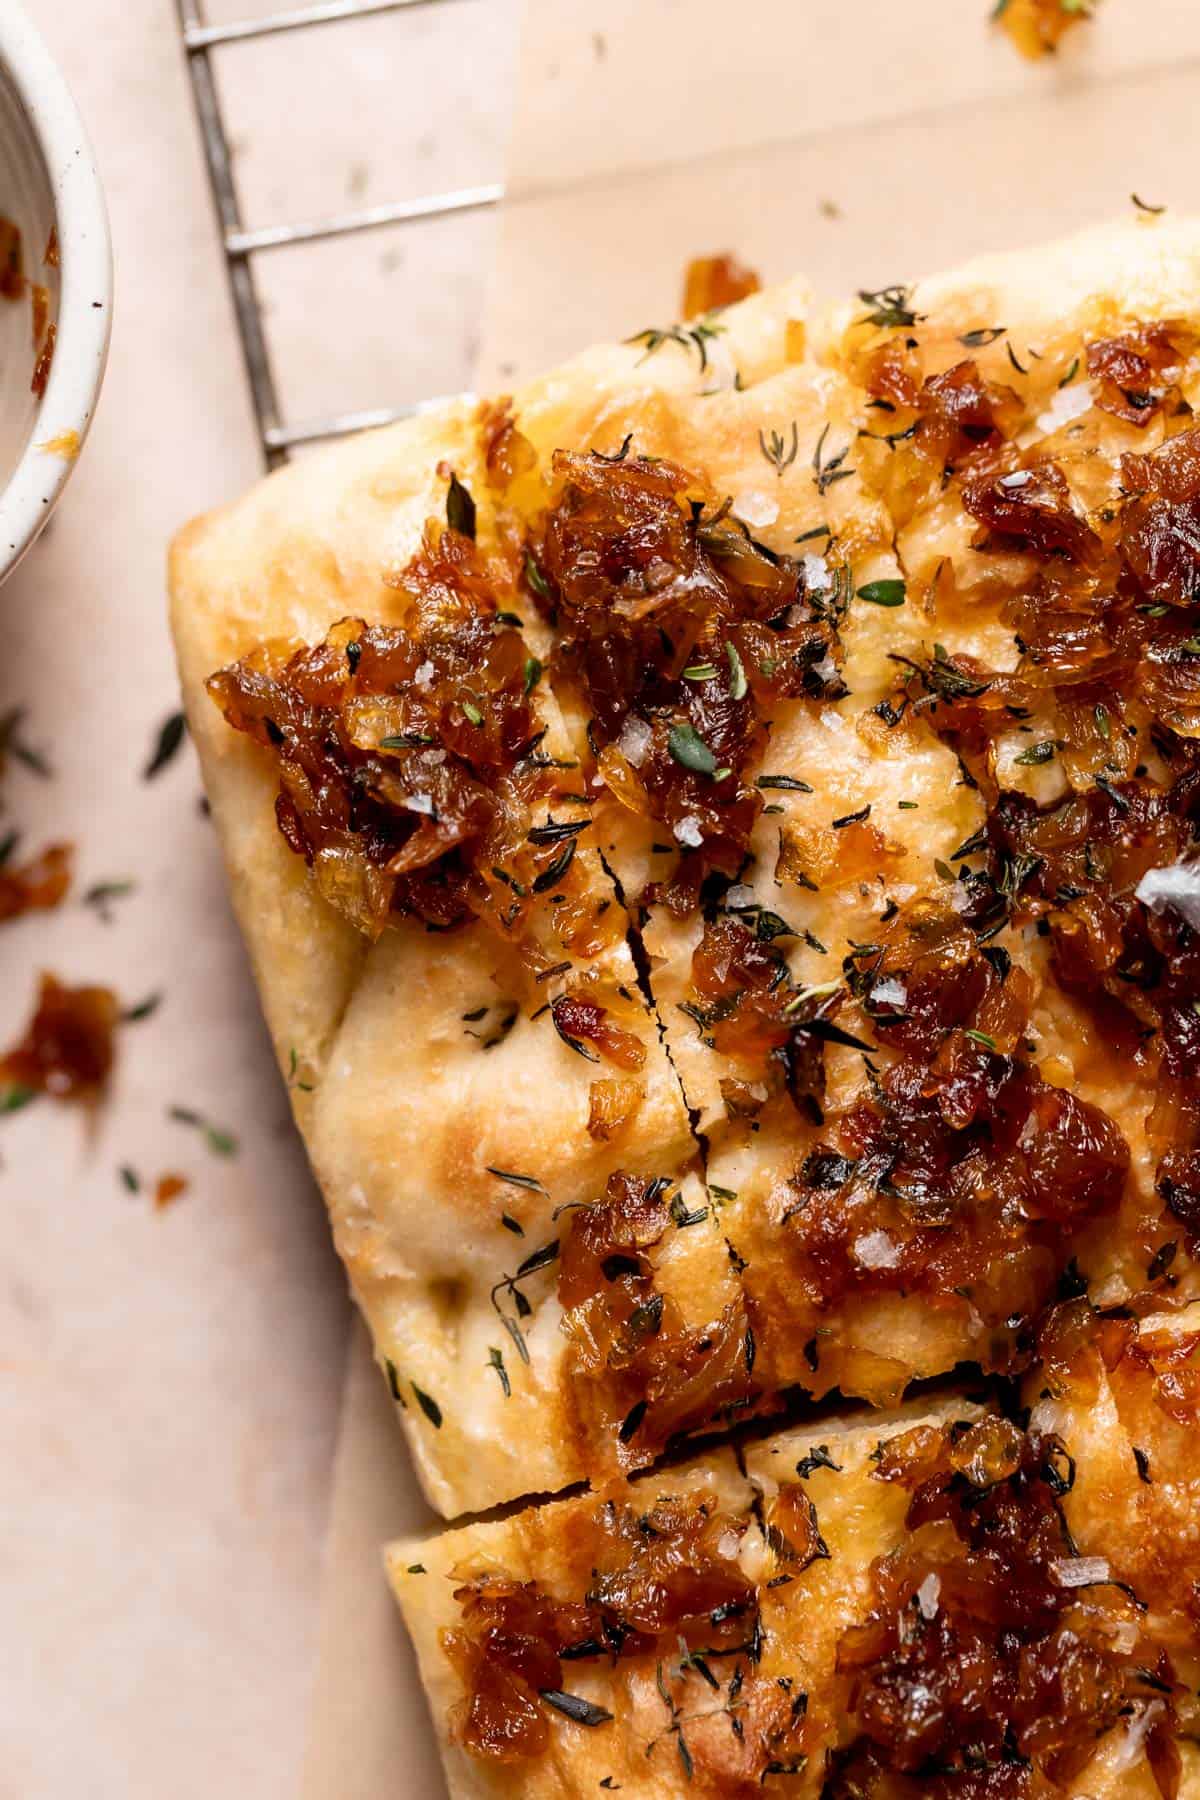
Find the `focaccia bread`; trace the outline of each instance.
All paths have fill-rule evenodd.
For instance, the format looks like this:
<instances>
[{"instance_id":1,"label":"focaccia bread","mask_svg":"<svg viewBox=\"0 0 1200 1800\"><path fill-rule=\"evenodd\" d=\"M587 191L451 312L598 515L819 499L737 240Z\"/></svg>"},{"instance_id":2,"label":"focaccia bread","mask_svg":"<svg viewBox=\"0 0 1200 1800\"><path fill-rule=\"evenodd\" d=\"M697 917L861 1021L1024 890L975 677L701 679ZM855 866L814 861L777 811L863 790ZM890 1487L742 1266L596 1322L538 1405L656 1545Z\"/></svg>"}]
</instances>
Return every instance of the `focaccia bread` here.
<instances>
[{"instance_id":1,"label":"focaccia bread","mask_svg":"<svg viewBox=\"0 0 1200 1800\"><path fill-rule=\"evenodd\" d=\"M1148 1626L1169 1652L1177 1675L1194 1697L1200 1689L1200 1478L1196 1457L1196 1407L1200 1392L1200 1303L1177 1306L1170 1288L1137 1295L1130 1304L1095 1316L1082 1299L1063 1305L1048 1322L1041 1344L1042 1361L1027 1382L1031 1429L1056 1433L1073 1460L1078 1473L1063 1510L1082 1554L1101 1559L1112 1576L1127 1583L1146 1604Z\"/></svg>"},{"instance_id":2,"label":"focaccia bread","mask_svg":"<svg viewBox=\"0 0 1200 1800\"><path fill-rule=\"evenodd\" d=\"M1200 439L1189 423L1200 384L1200 228L1157 222L1122 227L820 314L800 283L585 356L505 403L457 406L305 460L182 535L172 559L173 614L186 702L276 1048L352 1281L434 1505L449 1514L650 1464L674 1438L772 1409L789 1388L895 1404L911 1380L970 1363L1012 1377L1029 1369L1047 1310L1081 1286L1110 1308L1169 1277L1175 1301L1197 1292L1187 1228L1200 1218L1194 1055L1200 1041L1200 882L1191 867L1200 738Z\"/></svg>"},{"instance_id":3,"label":"focaccia bread","mask_svg":"<svg viewBox=\"0 0 1200 1800\"><path fill-rule=\"evenodd\" d=\"M618 1791L647 1799L780 1793L829 1800L1027 1800L1050 1795L1132 1800L1198 1792L1197 1758L1179 1709L1189 1701L1136 1595L1107 1579L1076 1548L1064 1516L1076 1474L1060 1442L965 1401L944 1400L879 1415L826 1420L749 1447L741 1474L729 1452L613 1488L390 1549L387 1570L417 1648L454 1800L555 1799Z\"/></svg>"}]
</instances>

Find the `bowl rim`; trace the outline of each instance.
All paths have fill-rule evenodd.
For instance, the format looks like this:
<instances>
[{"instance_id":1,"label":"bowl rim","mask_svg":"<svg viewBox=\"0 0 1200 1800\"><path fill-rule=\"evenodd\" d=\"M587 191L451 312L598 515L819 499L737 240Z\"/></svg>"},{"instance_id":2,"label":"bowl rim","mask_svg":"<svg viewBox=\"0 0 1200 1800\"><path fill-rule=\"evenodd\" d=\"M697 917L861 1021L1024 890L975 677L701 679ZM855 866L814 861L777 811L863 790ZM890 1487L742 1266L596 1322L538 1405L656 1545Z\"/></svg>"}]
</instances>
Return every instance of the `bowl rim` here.
<instances>
[{"instance_id":1,"label":"bowl rim","mask_svg":"<svg viewBox=\"0 0 1200 1800\"><path fill-rule=\"evenodd\" d=\"M45 526L74 468L78 450L46 449L47 444L75 432L80 449L90 427L107 363L112 324L113 262L107 207L91 143L72 95L49 49L16 0L4 0L0 10L0 61L11 75L50 181L61 260L57 338L49 377L24 450L0 496L0 581L9 575Z\"/></svg>"}]
</instances>

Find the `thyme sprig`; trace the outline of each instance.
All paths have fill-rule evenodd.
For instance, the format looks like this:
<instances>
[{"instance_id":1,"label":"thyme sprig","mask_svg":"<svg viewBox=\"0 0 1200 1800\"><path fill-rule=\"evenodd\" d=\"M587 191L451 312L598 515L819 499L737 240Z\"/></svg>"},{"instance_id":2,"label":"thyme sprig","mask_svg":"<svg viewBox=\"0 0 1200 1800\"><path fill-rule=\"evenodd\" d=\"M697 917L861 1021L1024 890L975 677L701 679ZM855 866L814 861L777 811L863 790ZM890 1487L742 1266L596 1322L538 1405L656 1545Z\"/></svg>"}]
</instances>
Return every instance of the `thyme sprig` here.
<instances>
[{"instance_id":1,"label":"thyme sprig","mask_svg":"<svg viewBox=\"0 0 1200 1800\"><path fill-rule=\"evenodd\" d=\"M765 459L774 468L779 478L796 461L799 447L798 421L792 419L790 440L772 427L769 438L761 428L758 435L759 446Z\"/></svg>"},{"instance_id":2,"label":"thyme sprig","mask_svg":"<svg viewBox=\"0 0 1200 1800\"><path fill-rule=\"evenodd\" d=\"M665 328L648 328L634 334L625 342L644 345L643 363L666 343L674 343L690 353L696 353L701 373L709 368L708 344L726 330L723 325L713 323L710 317L705 317L692 324L675 324Z\"/></svg>"},{"instance_id":3,"label":"thyme sprig","mask_svg":"<svg viewBox=\"0 0 1200 1800\"><path fill-rule=\"evenodd\" d=\"M812 466L814 483L819 494L823 496L838 482L848 478L854 474L856 470L844 466L851 447L850 442L839 452L827 458L824 453L830 425L827 421L820 435L814 453Z\"/></svg>"},{"instance_id":4,"label":"thyme sprig","mask_svg":"<svg viewBox=\"0 0 1200 1800\"><path fill-rule=\"evenodd\" d=\"M860 323L869 323L879 328L891 329L911 327L924 317L911 307L912 289L905 284L891 284L877 291L859 290L858 297L868 309Z\"/></svg>"},{"instance_id":5,"label":"thyme sprig","mask_svg":"<svg viewBox=\"0 0 1200 1800\"><path fill-rule=\"evenodd\" d=\"M509 1335L522 1361L528 1366L530 1359L527 1343L519 1322L532 1316L533 1307L520 1284L534 1274L550 1266L558 1259L560 1247L559 1239L553 1239L525 1258L512 1275L505 1275L491 1289L490 1297L493 1307ZM498 1296L506 1293L511 1298L516 1316L505 1311Z\"/></svg>"}]
</instances>

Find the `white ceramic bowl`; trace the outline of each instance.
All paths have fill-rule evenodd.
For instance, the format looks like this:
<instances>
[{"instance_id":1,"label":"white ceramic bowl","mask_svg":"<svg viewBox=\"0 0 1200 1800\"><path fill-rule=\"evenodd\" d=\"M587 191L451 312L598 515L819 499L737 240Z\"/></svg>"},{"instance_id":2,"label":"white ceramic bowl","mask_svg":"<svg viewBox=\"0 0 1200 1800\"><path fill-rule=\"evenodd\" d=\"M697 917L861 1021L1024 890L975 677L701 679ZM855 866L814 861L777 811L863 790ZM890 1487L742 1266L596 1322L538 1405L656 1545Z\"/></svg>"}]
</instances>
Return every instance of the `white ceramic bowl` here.
<instances>
[{"instance_id":1,"label":"white ceramic bowl","mask_svg":"<svg viewBox=\"0 0 1200 1800\"><path fill-rule=\"evenodd\" d=\"M91 422L103 378L112 324L112 253L105 202L90 145L74 101L47 48L15 0L0 0L0 213L21 228L24 275L48 289L49 311L57 336L44 393L39 400L31 386L36 364L31 298L0 299L0 581L8 575L44 527L68 479ZM59 267L44 264L52 230L59 244Z\"/></svg>"}]
</instances>

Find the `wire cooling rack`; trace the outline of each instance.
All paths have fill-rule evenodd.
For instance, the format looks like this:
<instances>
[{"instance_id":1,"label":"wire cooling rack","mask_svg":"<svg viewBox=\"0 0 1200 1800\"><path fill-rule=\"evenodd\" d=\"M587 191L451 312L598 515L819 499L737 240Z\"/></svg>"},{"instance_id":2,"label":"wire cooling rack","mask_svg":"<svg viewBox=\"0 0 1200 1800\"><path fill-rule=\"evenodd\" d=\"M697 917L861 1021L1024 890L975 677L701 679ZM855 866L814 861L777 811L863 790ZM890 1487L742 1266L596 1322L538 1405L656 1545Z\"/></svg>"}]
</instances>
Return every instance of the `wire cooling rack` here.
<instances>
[{"instance_id":1,"label":"wire cooling rack","mask_svg":"<svg viewBox=\"0 0 1200 1800\"><path fill-rule=\"evenodd\" d=\"M256 258L295 246L385 227L493 207L504 197L502 184L489 184L424 195L409 200L263 229L247 229L243 218L216 79L215 57L246 43L289 32L350 24L381 14L455 4L457 0L333 0L228 24L208 24L204 15L204 0L175 0L224 251L240 338L265 460L270 468L286 460L293 448L395 421L434 403L429 396L397 408L336 414L292 423L283 418L255 275Z\"/></svg>"}]
</instances>

